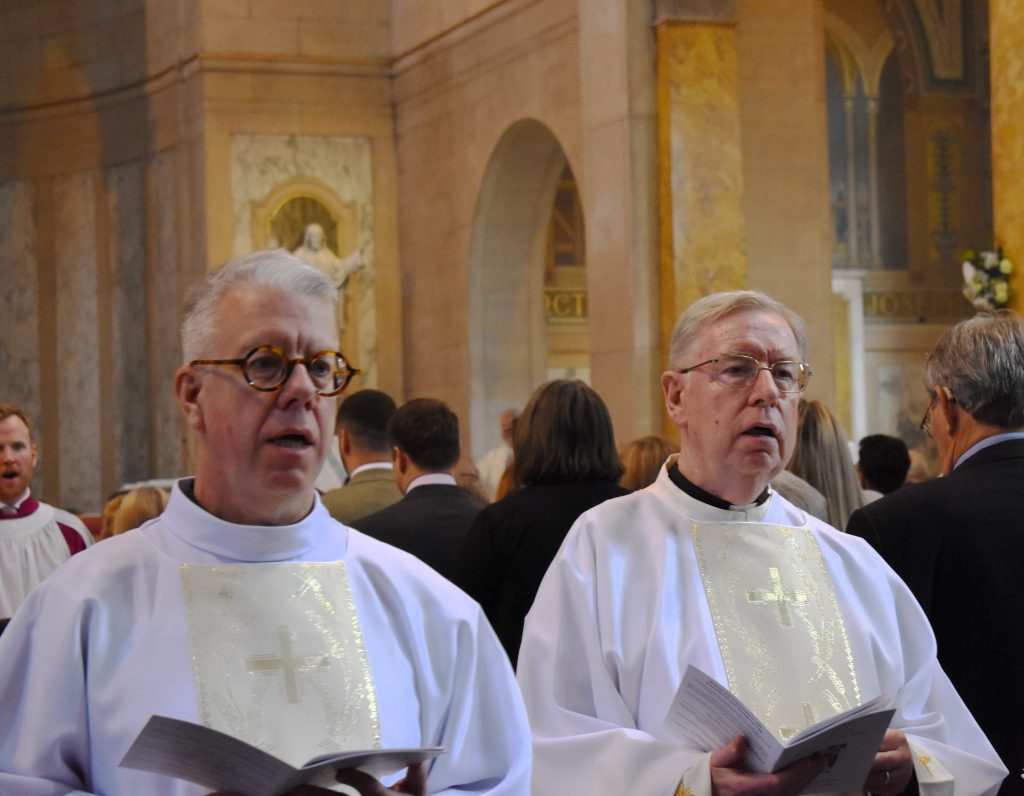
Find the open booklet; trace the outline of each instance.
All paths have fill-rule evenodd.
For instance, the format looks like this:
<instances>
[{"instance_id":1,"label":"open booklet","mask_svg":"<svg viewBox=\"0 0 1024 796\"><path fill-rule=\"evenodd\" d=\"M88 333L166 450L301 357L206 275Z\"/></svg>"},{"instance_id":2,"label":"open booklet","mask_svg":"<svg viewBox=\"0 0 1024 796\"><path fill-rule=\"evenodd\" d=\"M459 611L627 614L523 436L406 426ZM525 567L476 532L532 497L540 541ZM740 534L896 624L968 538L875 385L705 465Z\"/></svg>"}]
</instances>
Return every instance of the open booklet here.
<instances>
[{"instance_id":1,"label":"open booklet","mask_svg":"<svg viewBox=\"0 0 1024 796\"><path fill-rule=\"evenodd\" d=\"M776 771L813 754L823 752L828 755L829 765L804 791L810 793L837 791L858 791L862 789L872 762L895 711L890 708L879 708L886 700L882 696L819 722L783 742L723 685L695 667L689 666L669 711L667 723L671 731L691 746L706 752L728 743L738 735L746 736L748 743L744 761L751 770L761 772Z\"/></svg>"},{"instance_id":2,"label":"open booklet","mask_svg":"<svg viewBox=\"0 0 1024 796\"><path fill-rule=\"evenodd\" d=\"M357 768L377 778L397 772L413 763L429 760L444 751L442 747L362 750L320 755L297 768L243 741L213 729L187 721L153 715L139 734L120 763L122 767L152 772L190 781L216 791L225 790L256 796L276 796L304 783L325 787L336 783L335 774L342 769Z\"/></svg>"}]
</instances>

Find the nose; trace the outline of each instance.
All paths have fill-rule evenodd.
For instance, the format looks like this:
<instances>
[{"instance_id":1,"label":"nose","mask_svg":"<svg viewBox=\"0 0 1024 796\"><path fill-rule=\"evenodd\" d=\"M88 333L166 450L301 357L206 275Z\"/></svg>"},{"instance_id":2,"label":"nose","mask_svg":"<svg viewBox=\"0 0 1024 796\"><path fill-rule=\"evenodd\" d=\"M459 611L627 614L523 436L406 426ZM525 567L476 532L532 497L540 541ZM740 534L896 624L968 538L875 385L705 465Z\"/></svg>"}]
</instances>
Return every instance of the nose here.
<instances>
[{"instance_id":1,"label":"nose","mask_svg":"<svg viewBox=\"0 0 1024 796\"><path fill-rule=\"evenodd\" d=\"M781 393L775 381L770 368L762 365L759 368L750 392L750 400L756 404L764 403L770 405L778 403L781 397Z\"/></svg>"},{"instance_id":2,"label":"nose","mask_svg":"<svg viewBox=\"0 0 1024 796\"><path fill-rule=\"evenodd\" d=\"M293 401L297 401L303 404L312 404L318 396L316 391L316 387L311 378L305 364L301 362L295 362L277 394L277 401L281 407L286 407Z\"/></svg>"}]
</instances>

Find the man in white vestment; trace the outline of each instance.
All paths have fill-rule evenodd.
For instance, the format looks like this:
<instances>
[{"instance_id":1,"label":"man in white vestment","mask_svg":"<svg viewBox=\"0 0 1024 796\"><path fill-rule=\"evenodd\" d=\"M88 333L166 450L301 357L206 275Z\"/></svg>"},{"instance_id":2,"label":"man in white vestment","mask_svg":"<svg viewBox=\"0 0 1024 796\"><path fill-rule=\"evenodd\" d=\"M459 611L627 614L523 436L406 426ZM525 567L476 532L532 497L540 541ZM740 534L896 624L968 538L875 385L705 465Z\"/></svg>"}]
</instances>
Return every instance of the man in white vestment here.
<instances>
[{"instance_id":1,"label":"man in white vestment","mask_svg":"<svg viewBox=\"0 0 1024 796\"><path fill-rule=\"evenodd\" d=\"M82 522L72 514L39 501L31 495L30 485L38 459L38 450L33 438L31 420L23 410L11 404L0 404L0 620L10 617L31 589L73 556L92 545L92 536Z\"/></svg>"},{"instance_id":2,"label":"man in white vestment","mask_svg":"<svg viewBox=\"0 0 1024 796\"><path fill-rule=\"evenodd\" d=\"M754 773L743 765L744 737L707 751L686 745L666 719L689 664L729 687L780 739L881 695L896 711L862 788L880 796L909 793L973 795L994 793L1006 771L936 661L935 641L925 617L905 585L868 546L803 513L772 490L768 481L786 465L795 442L797 402L809 376L804 325L797 315L763 294L746 291L711 295L693 304L677 321L662 385L668 412L681 434L681 453L667 462L653 486L591 509L577 521L545 577L526 622L517 671L534 735L534 795L571 793L645 796L814 793L813 781L828 765L823 757L806 758L774 773Z\"/></svg>"},{"instance_id":3,"label":"man in white vestment","mask_svg":"<svg viewBox=\"0 0 1024 796\"><path fill-rule=\"evenodd\" d=\"M152 714L190 721L233 735L296 766L316 756L334 751L439 746L445 750L432 761L373 777L356 769L343 770L330 790L308 784L288 793L529 794L530 748L526 716L505 654L477 604L416 559L332 520L312 484L332 440L337 396L356 372L336 350L335 289L324 275L281 250L255 253L229 263L198 286L183 327L184 362L173 381L177 400L196 443L195 477L178 480L164 515L76 557L29 596L0 640L0 792L6 796L45 794L103 794L107 796L199 796L210 789L168 776L119 767L120 761Z\"/></svg>"}]
</instances>

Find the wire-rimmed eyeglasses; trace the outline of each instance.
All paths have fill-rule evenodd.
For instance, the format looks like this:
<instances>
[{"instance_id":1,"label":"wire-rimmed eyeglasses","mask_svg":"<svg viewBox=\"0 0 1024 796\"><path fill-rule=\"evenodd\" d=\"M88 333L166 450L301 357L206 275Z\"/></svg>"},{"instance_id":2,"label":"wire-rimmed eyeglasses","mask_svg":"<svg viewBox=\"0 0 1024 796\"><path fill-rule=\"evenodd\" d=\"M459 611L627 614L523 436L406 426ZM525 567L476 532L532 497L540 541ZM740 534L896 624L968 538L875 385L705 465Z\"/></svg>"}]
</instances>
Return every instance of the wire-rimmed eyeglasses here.
<instances>
[{"instance_id":1,"label":"wire-rimmed eyeglasses","mask_svg":"<svg viewBox=\"0 0 1024 796\"><path fill-rule=\"evenodd\" d=\"M328 397L340 394L360 371L348 364L341 352L330 350L320 351L305 357L288 358L282 348L272 345L259 345L242 358L232 359L194 359L188 365L226 365L240 367L247 382L254 389L266 392L278 391L288 380L297 364L304 365L318 395Z\"/></svg>"},{"instance_id":2,"label":"wire-rimmed eyeglasses","mask_svg":"<svg viewBox=\"0 0 1024 796\"><path fill-rule=\"evenodd\" d=\"M732 352L728 352L717 357L677 371L682 375L706 365L713 365L712 375L716 381L728 387L737 388L746 388L753 384L761 370L769 371L778 390L782 393L798 393L804 391L812 372L807 363L791 360L780 360L770 363L763 363L751 356Z\"/></svg>"},{"instance_id":3,"label":"wire-rimmed eyeglasses","mask_svg":"<svg viewBox=\"0 0 1024 796\"><path fill-rule=\"evenodd\" d=\"M919 425L919 429L927 435L931 437L930 422L930 414L936 399L936 393L933 391L929 402Z\"/></svg>"}]
</instances>

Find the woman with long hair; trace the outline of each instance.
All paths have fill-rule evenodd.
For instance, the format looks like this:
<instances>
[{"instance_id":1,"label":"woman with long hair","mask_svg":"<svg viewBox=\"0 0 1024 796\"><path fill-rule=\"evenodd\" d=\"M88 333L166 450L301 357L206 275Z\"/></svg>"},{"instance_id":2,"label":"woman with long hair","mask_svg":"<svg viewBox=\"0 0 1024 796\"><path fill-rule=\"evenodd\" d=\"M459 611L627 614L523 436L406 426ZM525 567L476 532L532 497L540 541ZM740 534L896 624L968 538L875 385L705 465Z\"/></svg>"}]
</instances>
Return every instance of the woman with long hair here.
<instances>
[{"instance_id":1,"label":"woman with long hair","mask_svg":"<svg viewBox=\"0 0 1024 796\"><path fill-rule=\"evenodd\" d=\"M838 420L825 404L815 400L807 401L801 400L798 409L798 423L797 442L788 469L820 491L827 500L827 521L834 527L841 530L845 528L852 512L863 505L863 496L855 470L846 436Z\"/></svg>"},{"instance_id":2,"label":"woman with long hair","mask_svg":"<svg viewBox=\"0 0 1024 796\"><path fill-rule=\"evenodd\" d=\"M455 582L480 603L514 664L517 660L524 620L543 576L570 527L583 512L609 498L628 494L617 482L623 471L616 449L611 419L604 402L592 388L578 380L555 380L542 385L533 394L517 422L513 438L513 469L519 488L484 509L478 516L461 551Z\"/></svg>"}]
</instances>

